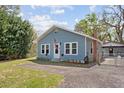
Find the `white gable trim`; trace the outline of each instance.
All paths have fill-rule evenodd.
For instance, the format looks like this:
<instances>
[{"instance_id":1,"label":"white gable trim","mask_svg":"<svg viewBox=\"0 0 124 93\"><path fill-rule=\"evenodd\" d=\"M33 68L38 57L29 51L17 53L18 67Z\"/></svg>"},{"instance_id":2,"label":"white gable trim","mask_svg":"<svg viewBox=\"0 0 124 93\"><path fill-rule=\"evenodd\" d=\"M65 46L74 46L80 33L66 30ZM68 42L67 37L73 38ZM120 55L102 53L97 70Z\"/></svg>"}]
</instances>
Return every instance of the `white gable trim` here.
<instances>
[{"instance_id":1,"label":"white gable trim","mask_svg":"<svg viewBox=\"0 0 124 93\"><path fill-rule=\"evenodd\" d=\"M95 40L100 43L103 43L101 41L97 39L82 33L75 32L67 28L61 26L55 25L54 25L43 34L38 38L38 42L41 40L51 32L56 28L59 28L72 33L78 35L86 37L90 39Z\"/></svg>"}]
</instances>

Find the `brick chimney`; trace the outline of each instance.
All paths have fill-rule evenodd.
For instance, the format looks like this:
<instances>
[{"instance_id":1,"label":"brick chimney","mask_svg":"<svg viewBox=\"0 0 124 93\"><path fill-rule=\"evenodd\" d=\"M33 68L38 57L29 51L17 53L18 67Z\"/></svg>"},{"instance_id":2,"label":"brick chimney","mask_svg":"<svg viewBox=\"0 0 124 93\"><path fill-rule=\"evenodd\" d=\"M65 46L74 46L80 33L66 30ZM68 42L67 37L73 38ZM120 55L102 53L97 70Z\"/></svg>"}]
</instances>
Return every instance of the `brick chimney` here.
<instances>
[{"instance_id":1,"label":"brick chimney","mask_svg":"<svg viewBox=\"0 0 124 93\"><path fill-rule=\"evenodd\" d=\"M93 61L96 62L97 60L97 41L95 40L93 40ZM95 31L94 30L93 37L97 39L97 32Z\"/></svg>"}]
</instances>

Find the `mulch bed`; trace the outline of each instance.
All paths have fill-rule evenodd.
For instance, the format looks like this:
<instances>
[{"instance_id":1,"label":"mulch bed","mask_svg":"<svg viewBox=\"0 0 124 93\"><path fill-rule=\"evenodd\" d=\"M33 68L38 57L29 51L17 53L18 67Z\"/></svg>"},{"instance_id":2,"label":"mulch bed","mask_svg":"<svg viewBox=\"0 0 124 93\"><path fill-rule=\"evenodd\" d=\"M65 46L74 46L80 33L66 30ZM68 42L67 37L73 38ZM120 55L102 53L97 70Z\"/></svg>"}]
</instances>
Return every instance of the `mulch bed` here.
<instances>
[{"instance_id":1,"label":"mulch bed","mask_svg":"<svg viewBox=\"0 0 124 93\"><path fill-rule=\"evenodd\" d=\"M88 64L81 63L71 62L64 62L66 61L58 62L54 62L50 61L40 60L34 59L36 60L29 60L35 63L37 63L43 65L51 65L62 66L66 66L70 67L68 66L73 67L78 67L89 68L97 64L95 62L91 62Z\"/></svg>"}]
</instances>

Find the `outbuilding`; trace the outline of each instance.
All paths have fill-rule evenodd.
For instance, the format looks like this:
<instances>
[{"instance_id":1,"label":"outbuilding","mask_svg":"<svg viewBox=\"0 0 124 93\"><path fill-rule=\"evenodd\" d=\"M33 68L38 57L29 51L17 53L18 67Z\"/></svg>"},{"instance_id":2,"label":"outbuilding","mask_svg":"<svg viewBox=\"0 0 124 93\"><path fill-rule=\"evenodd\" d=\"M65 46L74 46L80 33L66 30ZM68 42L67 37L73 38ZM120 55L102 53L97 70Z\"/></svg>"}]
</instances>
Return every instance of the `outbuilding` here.
<instances>
[{"instance_id":1,"label":"outbuilding","mask_svg":"<svg viewBox=\"0 0 124 93\"><path fill-rule=\"evenodd\" d=\"M112 42L105 42L107 43L103 43L102 48L103 52L103 56L106 57L111 57L118 56L122 56L123 58L124 54L124 44Z\"/></svg>"}]
</instances>

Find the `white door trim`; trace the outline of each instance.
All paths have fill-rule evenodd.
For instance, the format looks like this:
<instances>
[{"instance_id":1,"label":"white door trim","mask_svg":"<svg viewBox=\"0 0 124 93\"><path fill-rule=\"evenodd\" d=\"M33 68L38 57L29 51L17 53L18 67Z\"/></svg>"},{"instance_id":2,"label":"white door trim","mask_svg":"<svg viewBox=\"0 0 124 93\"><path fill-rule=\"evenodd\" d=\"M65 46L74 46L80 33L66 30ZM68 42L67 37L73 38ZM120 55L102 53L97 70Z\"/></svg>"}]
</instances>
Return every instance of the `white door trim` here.
<instances>
[{"instance_id":1,"label":"white door trim","mask_svg":"<svg viewBox=\"0 0 124 93\"><path fill-rule=\"evenodd\" d=\"M60 56L60 43L55 43L54 45L54 58L58 58L59 60ZM58 48L58 51L55 51L56 47L55 46L56 44L58 46L57 50ZM57 53L56 54L56 52L57 52Z\"/></svg>"}]
</instances>

